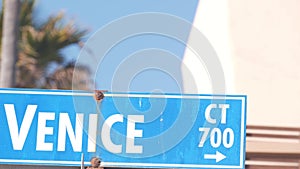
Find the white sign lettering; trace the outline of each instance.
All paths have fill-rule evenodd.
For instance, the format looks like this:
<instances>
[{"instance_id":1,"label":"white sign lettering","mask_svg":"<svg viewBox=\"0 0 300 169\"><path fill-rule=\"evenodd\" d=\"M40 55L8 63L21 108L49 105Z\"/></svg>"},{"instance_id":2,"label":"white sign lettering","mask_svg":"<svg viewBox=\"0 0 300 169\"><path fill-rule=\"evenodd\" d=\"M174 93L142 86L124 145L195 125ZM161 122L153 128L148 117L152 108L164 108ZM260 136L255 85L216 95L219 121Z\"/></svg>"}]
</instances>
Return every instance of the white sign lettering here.
<instances>
[{"instance_id":1,"label":"white sign lettering","mask_svg":"<svg viewBox=\"0 0 300 169\"><path fill-rule=\"evenodd\" d=\"M5 112L12 144L14 150L23 150L29 132L35 115L37 116L36 151L54 151L54 142L45 139L48 137L56 138L54 131L57 131L57 151L66 151L66 142L68 137L74 152L82 152L83 145L84 119L84 113L76 113L76 119L73 125L67 112L60 112L57 119L55 112L37 112L38 105L27 105L21 124L22 125L18 125L17 115L21 113L16 112L14 104L4 104ZM142 145L135 145L135 138L142 137L144 131L140 129L136 129L136 123L144 123L144 115L127 115L127 121L125 151L127 153L143 153L143 149ZM112 153L122 153L123 145L114 143L111 136L111 132L112 128L115 123L123 123L124 118L122 114L113 114L104 121L101 131L101 140L105 148ZM87 145L87 152L96 152L97 135L98 121L98 114L89 114L88 116ZM51 121L55 121L58 120L58 126L53 126L49 125Z\"/></svg>"}]
</instances>

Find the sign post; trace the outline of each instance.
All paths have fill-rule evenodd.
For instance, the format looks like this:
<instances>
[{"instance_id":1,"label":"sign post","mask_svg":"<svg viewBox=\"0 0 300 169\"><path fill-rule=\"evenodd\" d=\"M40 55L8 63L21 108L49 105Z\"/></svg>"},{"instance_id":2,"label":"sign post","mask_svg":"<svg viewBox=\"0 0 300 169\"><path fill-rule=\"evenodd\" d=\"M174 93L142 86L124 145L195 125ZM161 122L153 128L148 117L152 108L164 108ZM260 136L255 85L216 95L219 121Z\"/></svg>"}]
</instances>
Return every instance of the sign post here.
<instances>
[{"instance_id":1,"label":"sign post","mask_svg":"<svg viewBox=\"0 0 300 169\"><path fill-rule=\"evenodd\" d=\"M245 150L246 104L246 96L238 95L231 96L217 95L203 95L120 93L106 93L104 98L100 103L94 100L93 93L77 91L30 90L4 89L0 91L0 132L2 136L0 143L0 164L25 164L81 166L82 162L89 165L89 160L95 156L101 158L103 166L126 167L162 167L171 168L175 167L194 168L244 168Z\"/></svg>"}]
</instances>

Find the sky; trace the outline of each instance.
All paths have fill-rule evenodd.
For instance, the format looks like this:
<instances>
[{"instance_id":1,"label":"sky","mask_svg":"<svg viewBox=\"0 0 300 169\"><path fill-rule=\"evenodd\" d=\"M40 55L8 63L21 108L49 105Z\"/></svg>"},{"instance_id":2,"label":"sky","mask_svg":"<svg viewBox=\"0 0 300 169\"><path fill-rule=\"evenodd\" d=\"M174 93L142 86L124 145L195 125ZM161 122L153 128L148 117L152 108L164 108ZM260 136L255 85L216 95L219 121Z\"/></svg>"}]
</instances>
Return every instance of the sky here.
<instances>
[{"instance_id":1,"label":"sky","mask_svg":"<svg viewBox=\"0 0 300 169\"><path fill-rule=\"evenodd\" d=\"M144 33L140 35L132 35L124 40L120 43L115 44L103 58L103 62L95 62L95 58L99 58L99 54L95 50L102 47L99 42L102 37L97 34L112 23L128 16L144 13L158 13L170 15L182 19L191 25L195 16L198 0L140 0L112 0L108 1L98 0L81 1L67 0L57 2L52 0L36 0L36 21L42 21L46 19L50 16L58 14L60 12L64 12L66 16L66 20L73 20L79 27L87 29L89 32L83 40L87 46L82 50L76 44L68 47L62 51L67 61L77 60L78 64L90 65L94 69L92 78L95 82L95 89L104 89L118 91L134 91L143 92L162 91L166 93L179 93L182 89L182 81L180 69L180 63L183 57L185 49L185 45L189 35L190 29L173 28L169 28L169 32L176 31L181 33L183 37L183 42L173 37L162 35L158 32L150 34ZM168 60L164 59L161 61L156 58L153 64L135 71L129 81L124 86L112 87L113 82L117 71L127 74L127 70L119 70L120 65L134 54L148 49L156 51L165 51L166 57L170 55L175 56L176 63L170 64ZM130 25L124 25L116 29L117 32L128 30L132 30L141 24L136 22ZM159 62L165 62L169 69L176 66L175 72L170 72L159 67ZM154 59L150 54L148 58L144 59L141 63L135 62L134 64L140 65ZM157 24L154 18L147 20L142 20L141 25L149 23ZM159 23L158 28L160 29L168 27L168 23ZM83 62L79 61L82 55L86 55ZM95 42L91 42L94 37L99 38ZM110 32L113 35L107 36L110 41L110 36L114 36L114 33ZM137 65L129 65L129 67L134 67Z\"/></svg>"},{"instance_id":2,"label":"sky","mask_svg":"<svg viewBox=\"0 0 300 169\"><path fill-rule=\"evenodd\" d=\"M191 0L188 2L184 0L166 0L162 1L156 0L146 0L142 1L138 0L125 0L121 1L113 0L108 1L98 0L89 0L88 3L85 1L79 1L75 3L73 0L66 0L58 2L53 1L49 0L37 0L36 6L37 12L37 20L43 20L52 15L55 15L60 12L64 12L68 19L72 19L79 27L86 28L90 31L86 38L88 38L99 29L112 21L131 14L147 12L159 12L166 13L178 16L192 22L194 17L194 13L198 3L198 0ZM76 55L79 51L75 50L78 48L72 48L72 50L66 50L72 54L70 55ZM67 56L68 58L77 57L75 56ZM70 53L66 53L66 55L69 55Z\"/></svg>"},{"instance_id":3,"label":"sky","mask_svg":"<svg viewBox=\"0 0 300 169\"><path fill-rule=\"evenodd\" d=\"M75 21L78 26L89 29L89 33L84 39L87 46L84 52L76 46L67 47L63 52L68 60L81 60L77 58L84 57L83 61L76 61L80 64L91 65L93 74L92 79L96 82L95 89L106 89L110 91L119 91L152 92L177 93L182 91L182 79L180 69L180 62L184 54L185 46L185 42L181 42L171 37L155 34L144 34L137 36L131 36L119 43L114 45L104 57L101 62L93 60L99 57L97 52L99 44L104 42L99 42L102 37L98 35L101 30L114 21L135 14L148 12L155 13L162 13L172 15L183 19L192 24L198 3L198 0L166 0L162 1L156 0L124 0L120 1L112 0L108 1L96 0L82 1L65 0L58 3L48 0L39 0L37 3L37 20L43 20L62 11L66 14L67 18ZM125 71L120 68L124 62L134 54L141 52L148 49L152 50L165 51L167 56L172 55L179 59L171 63L165 59L159 60L150 54L147 58L139 62L131 63L128 67L132 68L154 59L157 61L152 63L152 65L147 65L143 68L134 70L130 77L124 78L130 71L124 66ZM190 32L188 30L181 30L186 42ZM126 29L134 29L140 23L134 23L131 25L125 25ZM159 62L164 62L168 67L166 68L159 66ZM117 32L126 30L122 25ZM120 86L119 80L126 84ZM164 27L169 24L161 23ZM91 42L94 36L95 42ZM181 28L176 28L179 32ZM155 22L150 19L149 22ZM174 28L170 28L171 32Z\"/></svg>"}]
</instances>

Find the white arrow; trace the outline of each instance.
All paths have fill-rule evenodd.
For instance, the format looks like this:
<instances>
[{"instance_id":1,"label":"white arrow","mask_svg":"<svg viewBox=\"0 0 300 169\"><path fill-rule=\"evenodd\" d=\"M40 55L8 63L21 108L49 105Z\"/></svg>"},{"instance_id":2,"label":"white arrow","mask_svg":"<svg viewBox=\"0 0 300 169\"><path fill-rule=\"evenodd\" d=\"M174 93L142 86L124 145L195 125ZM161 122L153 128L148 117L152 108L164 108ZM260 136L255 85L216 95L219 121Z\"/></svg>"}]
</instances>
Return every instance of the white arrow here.
<instances>
[{"instance_id":1,"label":"white arrow","mask_svg":"<svg viewBox=\"0 0 300 169\"><path fill-rule=\"evenodd\" d=\"M227 157L218 151L216 151L216 154L204 154L204 159L215 159L215 160L217 163L221 161Z\"/></svg>"}]
</instances>

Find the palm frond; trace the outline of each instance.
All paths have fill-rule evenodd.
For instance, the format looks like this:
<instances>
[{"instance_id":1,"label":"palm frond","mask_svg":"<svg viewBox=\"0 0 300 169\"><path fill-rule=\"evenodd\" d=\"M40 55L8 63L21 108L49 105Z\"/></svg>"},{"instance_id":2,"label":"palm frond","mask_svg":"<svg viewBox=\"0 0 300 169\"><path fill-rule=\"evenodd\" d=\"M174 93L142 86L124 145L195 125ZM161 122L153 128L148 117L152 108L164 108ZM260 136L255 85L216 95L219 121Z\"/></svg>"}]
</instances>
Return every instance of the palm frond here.
<instances>
[{"instance_id":1,"label":"palm frond","mask_svg":"<svg viewBox=\"0 0 300 169\"><path fill-rule=\"evenodd\" d=\"M37 85L38 81L44 78L48 65L54 62L58 64L61 64L65 62L65 58L62 53L62 50L66 47L73 44L78 44L87 33L87 29L81 29L80 27L76 26L74 21L66 20L65 14L61 12L56 15L50 17L45 21L41 23L34 23L35 11L35 0L21 0L19 28L19 56L17 62L17 78L16 82L18 87L41 87L41 85ZM3 8L0 12L0 38L2 35ZM63 67L70 71L72 67ZM58 72L63 72L63 70L59 69ZM52 77L57 78L61 76L54 76ZM1 44L1 38L0 39L0 46Z\"/></svg>"}]
</instances>

